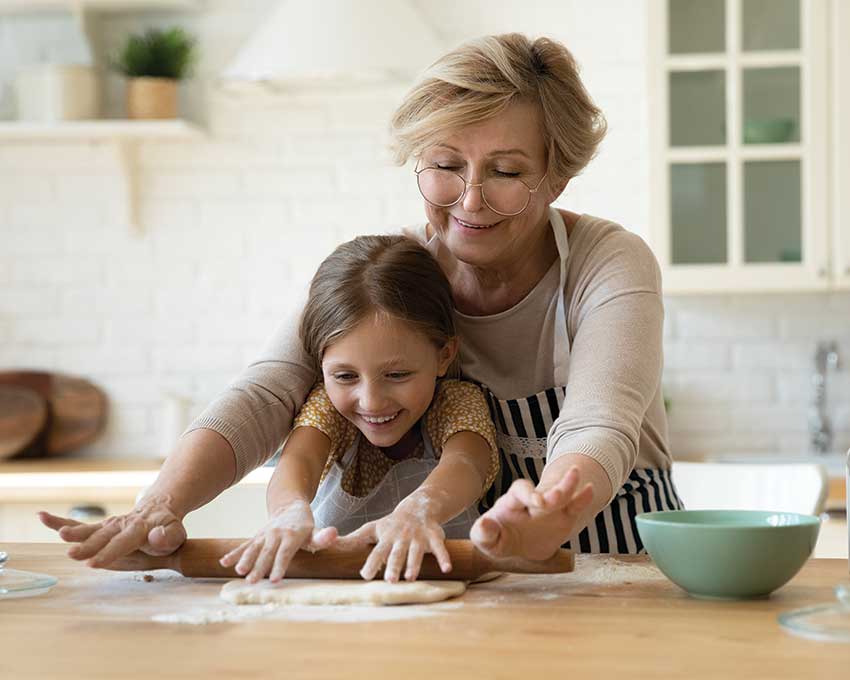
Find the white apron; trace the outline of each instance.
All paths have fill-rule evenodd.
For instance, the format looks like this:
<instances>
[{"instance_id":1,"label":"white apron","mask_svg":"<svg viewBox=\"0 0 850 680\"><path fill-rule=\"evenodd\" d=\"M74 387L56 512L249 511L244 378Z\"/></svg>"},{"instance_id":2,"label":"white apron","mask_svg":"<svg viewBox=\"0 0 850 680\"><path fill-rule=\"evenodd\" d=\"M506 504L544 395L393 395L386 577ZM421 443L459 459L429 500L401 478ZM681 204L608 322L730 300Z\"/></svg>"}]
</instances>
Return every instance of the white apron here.
<instances>
[{"instance_id":1,"label":"white apron","mask_svg":"<svg viewBox=\"0 0 850 680\"><path fill-rule=\"evenodd\" d=\"M361 432L339 461L335 461L323 480L311 505L316 528L335 526L341 535L347 534L368 522L379 519L391 513L401 500L417 489L436 466L438 461L429 437L423 425L421 432L424 443L423 458L402 460L394 465L366 497L352 496L342 488L341 483L345 470L354 463L360 441L363 436ZM447 538L468 538L470 528L479 515L474 504L443 526Z\"/></svg>"},{"instance_id":2,"label":"white apron","mask_svg":"<svg viewBox=\"0 0 850 680\"><path fill-rule=\"evenodd\" d=\"M501 400L486 387L482 385L496 430L500 457L500 471L496 479L479 504L478 511L482 514L492 507L498 497L504 494L515 479L524 478L537 485L546 462L547 436L561 410L569 374L570 340L568 336L565 299L567 258L569 251L567 233L562 216L555 208L550 208L550 224L553 228L560 261L560 277L556 310L554 346L554 386L534 395L519 399ZM564 544L565 548L585 553L616 553L625 554L644 552L636 527L635 516L644 511L682 509L668 471L659 469L634 469L609 506L601 511L587 527Z\"/></svg>"}]
</instances>

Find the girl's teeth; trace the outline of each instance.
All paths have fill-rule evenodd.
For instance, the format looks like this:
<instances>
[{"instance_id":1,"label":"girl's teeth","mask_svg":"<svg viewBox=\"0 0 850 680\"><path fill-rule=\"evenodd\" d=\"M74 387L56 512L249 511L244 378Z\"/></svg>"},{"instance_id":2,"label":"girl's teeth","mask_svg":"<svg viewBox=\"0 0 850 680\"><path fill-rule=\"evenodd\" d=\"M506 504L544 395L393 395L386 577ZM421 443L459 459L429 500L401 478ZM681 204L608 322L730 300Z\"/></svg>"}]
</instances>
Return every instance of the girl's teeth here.
<instances>
[{"instance_id":1,"label":"girl's teeth","mask_svg":"<svg viewBox=\"0 0 850 680\"><path fill-rule=\"evenodd\" d=\"M365 421L374 424L381 424L392 420L399 414L397 413L393 415L381 418L373 418L365 416L362 416Z\"/></svg>"}]
</instances>

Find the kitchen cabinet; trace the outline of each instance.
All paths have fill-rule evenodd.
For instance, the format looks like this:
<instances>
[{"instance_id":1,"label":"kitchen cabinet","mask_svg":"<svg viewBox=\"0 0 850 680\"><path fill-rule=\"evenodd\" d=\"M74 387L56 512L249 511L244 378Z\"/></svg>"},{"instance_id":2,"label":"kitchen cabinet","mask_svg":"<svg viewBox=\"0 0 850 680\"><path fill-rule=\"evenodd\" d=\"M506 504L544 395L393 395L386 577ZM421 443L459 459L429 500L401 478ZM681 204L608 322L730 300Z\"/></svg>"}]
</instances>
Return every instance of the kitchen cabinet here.
<instances>
[{"instance_id":1,"label":"kitchen cabinet","mask_svg":"<svg viewBox=\"0 0 850 680\"><path fill-rule=\"evenodd\" d=\"M134 506L138 495L155 480L160 461L94 460L80 461L58 460L8 462L0 465L0 543L15 541L61 542L57 534L43 526L37 518L37 511L44 510L62 516L70 516L72 512L89 513L89 518L78 517L84 521L96 521L98 509L106 516L129 512ZM184 521L187 531L192 538L224 538L250 536L266 523L265 490L273 470L270 466L253 471L236 485L205 506L189 514Z\"/></svg>"},{"instance_id":2,"label":"kitchen cabinet","mask_svg":"<svg viewBox=\"0 0 850 680\"><path fill-rule=\"evenodd\" d=\"M651 244L662 266L666 293L830 290L850 287L850 224L848 220L848 119L850 115L849 73L850 7L837 0L651 0L649 22L651 130Z\"/></svg>"}]
</instances>

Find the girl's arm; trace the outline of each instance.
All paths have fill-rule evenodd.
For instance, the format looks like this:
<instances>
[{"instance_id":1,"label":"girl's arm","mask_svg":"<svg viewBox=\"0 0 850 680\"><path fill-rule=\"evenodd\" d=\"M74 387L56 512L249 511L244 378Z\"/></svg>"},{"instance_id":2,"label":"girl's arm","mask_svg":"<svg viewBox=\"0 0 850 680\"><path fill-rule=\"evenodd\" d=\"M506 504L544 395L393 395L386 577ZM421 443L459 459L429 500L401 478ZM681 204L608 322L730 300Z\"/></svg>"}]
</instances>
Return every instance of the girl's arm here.
<instances>
[{"instance_id":1,"label":"girl's arm","mask_svg":"<svg viewBox=\"0 0 850 680\"><path fill-rule=\"evenodd\" d=\"M462 431L454 434L446 441L438 464L421 485L400 503L391 514L375 523L374 537L378 541L360 573L367 581L373 578L386 562L384 578L392 582L399 581L403 568L405 580L414 581L418 576L425 552L434 554L443 572L450 572L452 564L444 543L445 535L442 526L478 500L486 489L494 451L485 438L474 432Z\"/></svg>"},{"instance_id":2,"label":"girl's arm","mask_svg":"<svg viewBox=\"0 0 850 680\"><path fill-rule=\"evenodd\" d=\"M491 464L492 450L488 442L479 434L467 431L462 431L454 434L446 441L438 464L416 491L403 501L426 508L429 517L441 525L451 520L479 499L486 490L485 484Z\"/></svg>"},{"instance_id":3,"label":"girl's arm","mask_svg":"<svg viewBox=\"0 0 850 680\"><path fill-rule=\"evenodd\" d=\"M293 556L299 549L318 550L329 546L336 540L336 529L329 527L316 531L310 506L332 447L331 439L320 430L307 425L295 428L285 444L267 490L267 507L270 520L255 536L221 558L222 566L235 566L237 574L246 575L248 582L255 583L268 574L272 582L280 582Z\"/></svg>"},{"instance_id":4,"label":"girl's arm","mask_svg":"<svg viewBox=\"0 0 850 680\"><path fill-rule=\"evenodd\" d=\"M341 544L352 547L375 544L360 573L364 579L371 580L385 564L384 579L391 582L399 581L403 568L405 580L413 581L417 578L425 553L433 553L444 573L451 571L451 561L445 546L445 533L441 526L471 505L481 496L489 482L494 452L489 442L481 435L468 431L460 431L450 436L446 441L438 464L418 488L399 503L392 513L376 521L367 523L341 540Z\"/></svg>"}]
</instances>

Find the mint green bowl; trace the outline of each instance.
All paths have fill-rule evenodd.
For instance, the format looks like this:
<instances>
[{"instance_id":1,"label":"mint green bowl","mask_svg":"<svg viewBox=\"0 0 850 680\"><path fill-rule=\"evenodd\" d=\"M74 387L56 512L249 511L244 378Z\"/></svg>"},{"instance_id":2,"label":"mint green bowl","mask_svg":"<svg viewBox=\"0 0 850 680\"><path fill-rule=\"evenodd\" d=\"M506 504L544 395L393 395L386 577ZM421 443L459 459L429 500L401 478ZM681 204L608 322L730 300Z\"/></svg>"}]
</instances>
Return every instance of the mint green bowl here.
<instances>
[{"instance_id":1,"label":"mint green bowl","mask_svg":"<svg viewBox=\"0 0 850 680\"><path fill-rule=\"evenodd\" d=\"M722 599L740 599L766 596L786 583L799 571L814 549L820 526L819 517L794 513L733 510L683 510L643 513L636 517L639 535L648 553L658 567L669 579L696 597Z\"/></svg>"}]
</instances>

